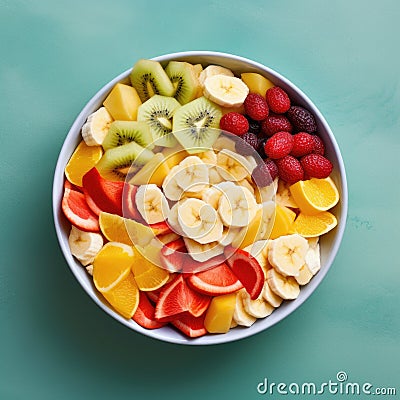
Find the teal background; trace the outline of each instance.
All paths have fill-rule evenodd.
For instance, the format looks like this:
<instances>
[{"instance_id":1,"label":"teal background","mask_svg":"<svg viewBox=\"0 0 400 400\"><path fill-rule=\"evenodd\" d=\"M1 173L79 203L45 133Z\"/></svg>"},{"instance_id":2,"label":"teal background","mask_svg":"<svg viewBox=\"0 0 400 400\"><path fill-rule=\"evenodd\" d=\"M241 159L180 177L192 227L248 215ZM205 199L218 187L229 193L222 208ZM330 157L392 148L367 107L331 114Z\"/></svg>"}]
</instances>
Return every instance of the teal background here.
<instances>
[{"instance_id":1,"label":"teal background","mask_svg":"<svg viewBox=\"0 0 400 400\"><path fill-rule=\"evenodd\" d=\"M370 382L376 387L395 387L400 398L400 336L399 187L399 71L400 3L396 1L234 1L174 1L82 0L56 1L0 0L0 84L1 213L0 320L0 399L173 399L247 399L291 397L257 394L256 385L266 377L271 381L291 383L335 381L337 371L345 371L353 382ZM74 119L90 97L109 80L132 65L138 59L184 50L212 50L229 52L256 60L278 71L299 86L322 111L337 138L347 169L350 202L347 227L339 253L327 277L309 300L292 315L267 331L239 342L209 347L188 347L159 342L130 331L104 314L83 291L70 272L58 246L52 219L51 198L52 178L59 150ZM354 397L324 394L323 398Z\"/></svg>"}]
</instances>

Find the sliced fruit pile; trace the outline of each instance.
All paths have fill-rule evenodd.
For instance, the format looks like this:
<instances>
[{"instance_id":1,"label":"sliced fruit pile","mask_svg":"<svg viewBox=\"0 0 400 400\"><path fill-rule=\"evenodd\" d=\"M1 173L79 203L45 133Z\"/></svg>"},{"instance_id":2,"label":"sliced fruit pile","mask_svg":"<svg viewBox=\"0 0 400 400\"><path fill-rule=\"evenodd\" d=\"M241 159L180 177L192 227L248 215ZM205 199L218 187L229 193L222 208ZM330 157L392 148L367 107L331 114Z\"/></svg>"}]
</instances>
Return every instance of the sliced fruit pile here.
<instances>
[{"instance_id":1,"label":"sliced fruit pile","mask_svg":"<svg viewBox=\"0 0 400 400\"><path fill-rule=\"evenodd\" d=\"M140 60L133 66L129 84L118 83L112 89L100 108L88 117L82 128L82 139L66 166L62 210L71 224L69 243L72 255L87 269L97 290L118 313L147 329L157 329L169 323L191 338L210 333L225 333L235 326L250 326L259 318L265 318L284 301L297 298L301 286L307 284L320 268L319 237L336 227L338 221L330 210L339 202L339 193L330 175L333 164L324 156L325 146L317 132L316 118L307 110L292 103L287 93L259 73L242 73L240 79L230 70L217 65L201 66L173 60L165 66L151 60Z\"/></svg>"}]
</instances>

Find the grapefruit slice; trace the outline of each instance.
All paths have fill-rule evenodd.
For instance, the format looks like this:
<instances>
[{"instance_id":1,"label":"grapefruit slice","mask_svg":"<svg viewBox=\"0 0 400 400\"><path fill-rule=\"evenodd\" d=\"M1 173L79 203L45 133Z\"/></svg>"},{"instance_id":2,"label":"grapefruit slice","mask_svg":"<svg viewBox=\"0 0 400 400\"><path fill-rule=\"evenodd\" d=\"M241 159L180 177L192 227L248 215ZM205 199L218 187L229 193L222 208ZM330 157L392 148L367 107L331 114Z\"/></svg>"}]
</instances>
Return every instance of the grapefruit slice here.
<instances>
[{"instance_id":1,"label":"grapefruit slice","mask_svg":"<svg viewBox=\"0 0 400 400\"><path fill-rule=\"evenodd\" d=\"M62 202L62 208L63 212L69 221L75 226L80 229L84 231L95 232L99 232L100 229L99 226L98 218L95 213L91 210L86 202L84 194L75 190L69 188L69 185L65 185L64 194Z\"/></svg>"},{"instance_id":2,"label":"grapefruit slice","mask_svg":"<svg viewBox=\"0 0 400 400\"><path fill-rule=\"evenodd\" d=\"M213 296L232 293L242 288L243 286L239 279L235 276L230 268L224 263L217 266L190 276L187 281L190 286L195 290L203 294Z\"/></svg>"},{"instance_id":3,"label":"grapefruit slice","mask_svg":"<svg viewBox=\"0 0 400 400\"><path fill-rule=\"evenodd\" d=\"M259 296L263 288L265 277L262 268L256 259L246 251L237 248L232 255L232 248L229 248L224 251L229 252L230 256L227 261L233 273L240 281L245 289L249 294L251 299L254 300Z\"/></svg>"},{"instance_id":4,"label":"grapefruit slice","mask_svg":"<svg viewBox=\"0 0 400 400\"><path fill-rule=\"evenodd\" d=\"M159 322L155 320L155 308L150 302L145 292L140 291L138 308L132 318L134 321L144 328L149 329L156 329L161 327L166 324Z\"/></svg>"},{"instance_id":5,"label":"grapefruit slice","mask_svg":"<svg viewBox=\"0 0 400 400\"><path fill-rule=\"evenodd\" d=\"M174 326L187 336L193 338L202 336L206 334L207 332L204 326L204 321L205 315L198 317L194 317L189 314L187 314L177 319L170 322Z\"/></svg>"}]
</instances>

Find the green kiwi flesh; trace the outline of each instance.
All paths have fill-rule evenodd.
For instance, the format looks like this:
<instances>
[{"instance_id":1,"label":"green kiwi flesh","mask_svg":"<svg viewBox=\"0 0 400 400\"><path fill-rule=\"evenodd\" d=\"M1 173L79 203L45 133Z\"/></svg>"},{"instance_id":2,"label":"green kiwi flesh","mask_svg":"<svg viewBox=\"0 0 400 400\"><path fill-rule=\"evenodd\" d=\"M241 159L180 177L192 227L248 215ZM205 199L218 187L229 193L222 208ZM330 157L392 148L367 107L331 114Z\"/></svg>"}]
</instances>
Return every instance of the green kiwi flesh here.
<instances>
[{"instance_id":1,"label":"green kiwi flesh","mask_svg":"<svg viewBox=\"0 0 400 400\"><path fill-rule=\"evenodd\" d=\"M149 127L147 123L143 122L133 121L113 121L110 126L107 134L102 144L105 151L123 145L127 144L131 142L135 142L141 146L149 149L151 151L154 147L153 138Z\"/></svg>"},{"instance_id":2,"label":"green kiwi flesh","mask_svg":"<svg viewBox=\"0 0 400 400\"><path fill-rule=\"evenodd\" d=\"M172 118L177 109L181 107L178 101L172 97L157 95L156 94L140 106L138 110L138 121L144 121L150 128L154 143L158 146L171 147L175 146L177 142L175 138L172 134Z\"/></svg>"},{"instance_id":3,"label":"green kiwi flesh","mask_svg":"<svg viewBox=\"0 0 400 400\"><path fill-rule=\"evenodd\" d=\"M160 63L152 60L141 59L134 65L130 75L131 84L136 90L142 102L144 102L154 95L157 94L172 97L175 92L175 88Z\"/></svg>"},{"instance_id":4,"label":"green kiwi flesh","mask_svg":"<svg viewBox=\"0 0 400 400\"><path fill-rule=\"evenodd\" d=\"M181 107L176 111L173 120L173 133L177 140L186 150L190 154L195 154L210 149L220 134L219 126L219 122L222 116L221 108L204 97L201 97Z\"/></svg>"},{"instance_id":5,"label":"green kiwi flesh","mask_svg":"<svg viewBox=\"0 0 400 400\"><path fill-rule=\"evenodd\" d=\"M141 146L137 143L135 141L107 150L96 165L96 167L101 175L106 179L114 181L124 181L128 174L135 173L153 157L154 153L150 150Z\"/></svg>"},{"instance_id":6,"label":"green kiwi flesh","mask_svg":"<svg viewBox=\"0 0 400 400\"><path fill-rule=\"evenodd\" d=\"M172 61L167 64L169 65L164 69L175 88L174 96L180 104L184 105L195 99L197 95L199 87L199 81L196 75L193 65L186 62Z\"/></svg>"}]
</instances>

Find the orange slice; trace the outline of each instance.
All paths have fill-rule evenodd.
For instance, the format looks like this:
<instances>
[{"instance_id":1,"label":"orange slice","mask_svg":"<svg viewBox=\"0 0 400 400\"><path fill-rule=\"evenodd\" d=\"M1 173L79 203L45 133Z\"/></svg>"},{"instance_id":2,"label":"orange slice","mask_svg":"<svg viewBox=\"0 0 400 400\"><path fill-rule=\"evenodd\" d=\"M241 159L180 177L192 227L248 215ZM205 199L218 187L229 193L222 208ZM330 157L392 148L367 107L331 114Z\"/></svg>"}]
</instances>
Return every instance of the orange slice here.
<instances>
[{"instance_id":1,"label":"orange slice","mask_svg":"<svg viewBox=\"0 0 400 400\"><path fill-rule=\"evenodd\" d=\"M118 242L126 244L130 246L136 244L141 246L145 246L149 244L151 240L155 237L154 232L150 227L133 220L123 218L117 215L104 212L101 212L99 216L99 223L101 231L106 238L110 241Z\"/></svg>"},{"instance_id":2,"label":"orange slice","mask_svg":"<svg viewBox=\"0 0 400 400\"><path fill-rule=\"evenodd\" d=\"M106 293L116 286L130 274L132 264L135 258L133 248L125 244L113 242L108 242L100 251L96 256L93 263L93 280L96 288L102 293Z\"/></svg>"},{"instance_id":3,"label":"orange slice","mask_svg":"<svg viewBox=\"0 0 400 400\"><path fill-rule=\"evenodd\" d=\"M134 261L131 268L137 284L140 290L145 291L150 291L155 290L163 286L168 280L170 275L168 271L159 267L151 262L145 257L136 249L134 249Z\"/></svg>"},{"instance_id":4,"label":"orange slice","mask_svg":"<svg viewBox=\"0 0 400 400\"><path fill-rule=\"evenodd\" d=\"M65 174L69 182L73 184L82 187L82 178L88 171L94 167L103 155L103 151L101 146L87 146L85 142L82 140L72 155L65 168Z\"/></svg>"},{"instance_id":5,"label":"orange slice","mask_svg":"<svg viewBox=\"0 0 400 400\"><path fill-rule=\"evenodd\" d=\"M292 229L292 223L291 214L286 209L278 204L276 204L276 211L274 223L272 230L270 234L270 239L275 239L281 236L291 233Z\"/></svg>"},{"instance_id":6,"label":"orange slice","mask_svg":"<svg viewBox=\"0 0 400 400\"><path fill-rule=\"evenodd\" d=\"M295 232L305 237L316 237L324 234L328 232L337 226L337 220L335 216L331 213L327 211L324 211L315 215L309 215L301 213L298 215L293 225Z\"/></svg>"},{"instance_id":7,"label":"orange slice","mask_svg":"<svg viewBox=\"0 0 400 400\"><path fill-rule=\"evenodd\" d=\"M332 179L328 177L324 179L318 179L314 178L304 181L300 181L290 186L290 191L295 201L303 213L307 214L314 215L322 211L326 211L335 206L339 200L339 193L337 188Z\"/></svg>"},{"instance_id":8,"label":"orange slice","mask_svg":"<svg viewBox=\"0 0 400 400\"><path fill-rule=\"evenodd\" d=\"M127 277L121 281L114 287L103 295L106 299L113 307L116 311L124 317L128 319L132 318L138 306L139 302L139 290L136 283L132 273L129 273Z\"/></svg>"}]
</instances>

